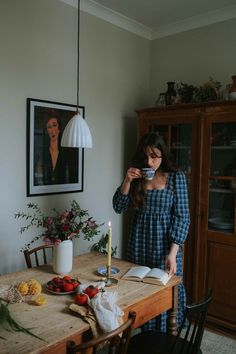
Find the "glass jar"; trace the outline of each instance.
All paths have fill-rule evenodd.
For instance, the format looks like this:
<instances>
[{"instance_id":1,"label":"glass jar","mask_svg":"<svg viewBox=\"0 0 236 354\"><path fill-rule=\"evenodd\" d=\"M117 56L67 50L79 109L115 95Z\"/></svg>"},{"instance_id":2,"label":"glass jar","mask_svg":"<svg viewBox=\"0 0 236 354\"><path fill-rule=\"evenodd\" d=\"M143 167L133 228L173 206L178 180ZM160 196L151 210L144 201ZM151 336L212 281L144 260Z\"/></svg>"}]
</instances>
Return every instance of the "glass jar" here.
<instances>
[{"instance_id":1,"label":"glass jar","mask_svg":"<svg viewBox=\"0 0 236 354\"><path fill-rule=\"evenodd\" d=\"M165 106L166 102L165 104L165 93L160 93L158 98L156 102L156 106Z\"/></svg>"}]
</instances>

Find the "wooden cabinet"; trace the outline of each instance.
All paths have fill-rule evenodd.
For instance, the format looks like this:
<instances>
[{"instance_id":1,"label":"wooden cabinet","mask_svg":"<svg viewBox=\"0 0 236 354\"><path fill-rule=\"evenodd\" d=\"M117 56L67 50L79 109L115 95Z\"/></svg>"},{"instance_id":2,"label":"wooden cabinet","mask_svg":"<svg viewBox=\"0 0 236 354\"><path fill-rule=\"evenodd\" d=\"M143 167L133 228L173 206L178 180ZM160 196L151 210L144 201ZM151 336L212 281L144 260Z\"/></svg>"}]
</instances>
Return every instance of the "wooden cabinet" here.
<instances>
[{"instance_id":1,"label":"wooden cabinet","mask_svg":"<svg viewBox=\"0 0 236 354\"><path fill-rule=\"evenodd\" d=\"M157 131L163 136L172 155L177 164L187 175L189 187L191 222L188 239L184 249L184 275L189 303L199 300L205 296L208 288L212 288L214 298L209 310L208 319L208 324L215 328L236 335L236 225L236 102L220 102L214 103L179 105L160 108L149 108L137 111L138 119L138 138L145 133L151 131Z\"/></svg>"}]
</instances>

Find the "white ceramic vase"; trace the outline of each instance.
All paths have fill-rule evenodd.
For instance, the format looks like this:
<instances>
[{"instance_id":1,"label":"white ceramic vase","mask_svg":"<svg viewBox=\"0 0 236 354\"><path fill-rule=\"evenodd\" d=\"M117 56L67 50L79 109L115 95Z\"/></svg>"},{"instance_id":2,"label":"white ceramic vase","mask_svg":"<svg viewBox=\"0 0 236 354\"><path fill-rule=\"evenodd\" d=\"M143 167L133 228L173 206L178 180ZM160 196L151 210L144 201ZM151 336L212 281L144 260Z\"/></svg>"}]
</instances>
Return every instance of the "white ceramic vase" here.
<instances>
[{"instance_id":1,"label":"white ceramic vase","mask_svg":"<svg viewBox=\"0 0 236 354\"><path fill-rule=\"evenodd\" d=\"M54 245L53 254L53 269L55 273L60 274L66 274L70 272L71 272L73 264L73 244L71 240L66 240L57 245Z\"/></svg>"}]
</instances>

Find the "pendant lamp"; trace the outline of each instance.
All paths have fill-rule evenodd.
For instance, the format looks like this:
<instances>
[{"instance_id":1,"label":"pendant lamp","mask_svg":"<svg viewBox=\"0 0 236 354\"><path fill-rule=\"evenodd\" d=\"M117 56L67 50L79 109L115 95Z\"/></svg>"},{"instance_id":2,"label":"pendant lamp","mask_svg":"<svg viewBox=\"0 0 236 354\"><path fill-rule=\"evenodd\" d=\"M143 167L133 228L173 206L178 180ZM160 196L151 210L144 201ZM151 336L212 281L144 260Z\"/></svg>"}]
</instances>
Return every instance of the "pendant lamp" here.
<instances>
[{"instance_id":1,"label":"pendant lamp","mask_svg":"<svg viewBox=\"0 0 236 354\"><path fill-rule=\"evenodd\" d=\"M80 114L79 107L79 60L80 54L79 50L80 44L80 0L78 0L78 26L77 49L77 108L76 113L71 119L66 126L63 133L61 141L61 146L65 147L82 148L92 148L92 138L89 127L84 119Z\"/></svg>"}]
</instances>

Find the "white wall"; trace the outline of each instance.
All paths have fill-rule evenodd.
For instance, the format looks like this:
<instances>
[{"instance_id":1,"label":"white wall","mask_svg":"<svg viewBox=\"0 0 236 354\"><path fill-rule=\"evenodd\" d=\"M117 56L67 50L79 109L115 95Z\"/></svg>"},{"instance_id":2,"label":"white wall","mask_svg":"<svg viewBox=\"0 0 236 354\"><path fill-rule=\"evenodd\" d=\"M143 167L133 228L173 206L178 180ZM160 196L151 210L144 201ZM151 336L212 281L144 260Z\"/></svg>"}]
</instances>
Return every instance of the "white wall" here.
<instances>
[{"instance_id":1,"label":"white wall","mask_svg":"<svg viewBox=\"0 0 236 354\"><path fill-rule=\"evenodd\" d=\"M231 76L236 73L236 69L235 65L236 59L236 47L235 43L236 23L236 19L230 20L163 38L151 42L151 67L150 71L151 79L151 90L150 99L153 107L160 92L165 92L167 88L166 82L170 81L183 82L199 86L208 81L210 76L216 80L221 82L224 86L229 83L232 83Z\"/></svg>"},{"instance_id":2,"label":"white wall","mask_svg":"<svg viewBox=\"0 0 236 354\"><path fill-rule=\"evenodd\" d=\"M133 152L136 138L135 109L148 105L150 54L150 45L148 41L87 14L81 12L80 61L80 103L86 107L87 120L93 135L94 149L85 150L84 177L84 192L50 196L26 197L26 98L30 97L72 104L76 104L76 67L77 9L56 0L0 0L0 118L1 122L0 139L0 159L1 163L0 186L1 203L0 216L0 274L26 267L19 249L36 234L19 234L20 223L14 219L14 212L25 211L27 202L35 202L41 205L43 209L48 210L55 206L62 209L68 207L70 200L75 199L79 202L82 208L88 209L91 215L100 222L111 220L113 227L114 245L118 245L120 255L122 234L122 217L115 214L112 210L111 200L115 189L121 181L123 177L125 163ZM87 252L88 244L80 241L75 246L75 253Z\"/></svg>"},{"instance_id":3,"label":"white wall","mask_svg":"<svg viewBox=\"0 0 236 354\"><path fill-rule=\"evenodd\" d=\"M27 202L37 202L46 210L56 206L62 209L67 207L70 200L75 199L100 222L112 221L114 240L113 244L118 246L120 256L122 245L122 235L127 234L127 226L124 231L122 216L116 215L112 210L111 199L117 185L121 182L126 167L134 150L136 139L136 120L135 109L154 105L159 92L166 92L166 81L184 82L200 85L211 76L225 84L231 82L231 75L236 74L235 69L236 48L235 43L236 20L231 20L164 38L151 42L85 13L81 12L80 103L86 107L87 121L92 131L94 146L93 150L85 150L84 181L84 192L52 196L26 197L26 98L30 97L72 104L76 104L76 41L77 35L76 20L77 10L57 0L0 0L0 118L1 122L0 139L0 159L1 163L0 186L1 203L0 216L0 274L25 267L22 255L19 251L23 244L34 235L19 235L19 224L14 218L14 212L25 209ZM75 246L75 253L87 251L89 245L80 241Z\"/></svg>"}]
</instances>

